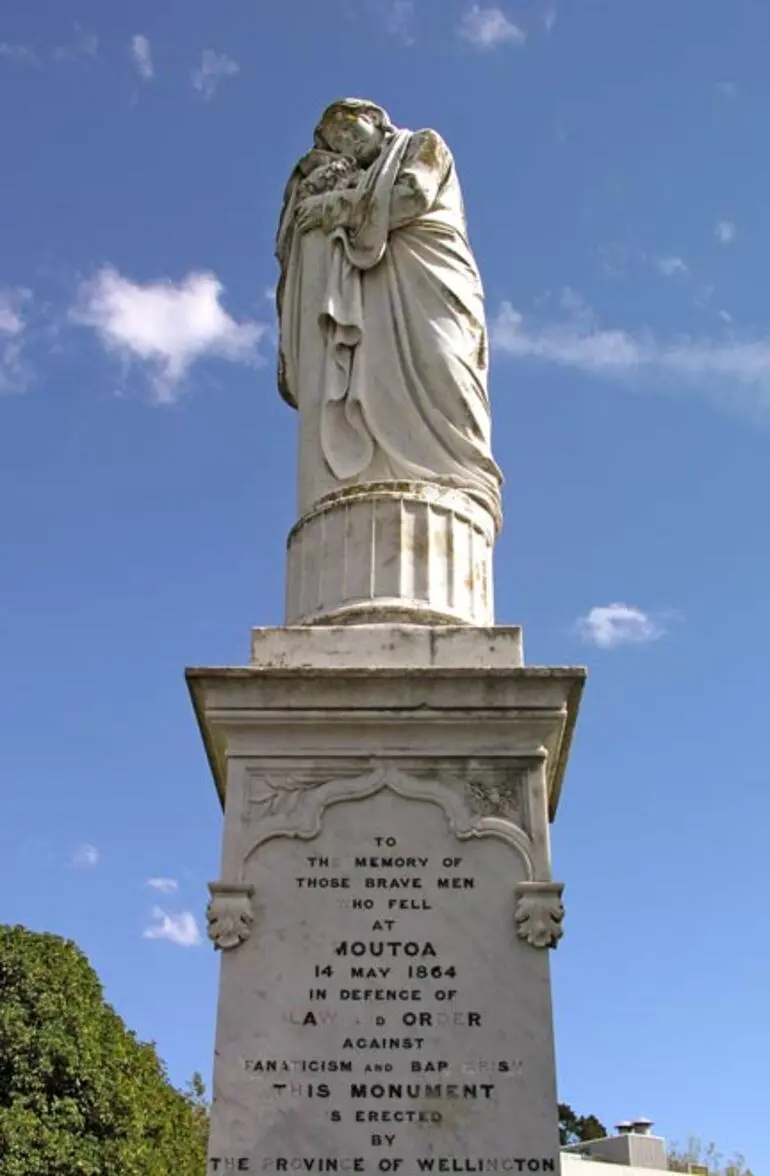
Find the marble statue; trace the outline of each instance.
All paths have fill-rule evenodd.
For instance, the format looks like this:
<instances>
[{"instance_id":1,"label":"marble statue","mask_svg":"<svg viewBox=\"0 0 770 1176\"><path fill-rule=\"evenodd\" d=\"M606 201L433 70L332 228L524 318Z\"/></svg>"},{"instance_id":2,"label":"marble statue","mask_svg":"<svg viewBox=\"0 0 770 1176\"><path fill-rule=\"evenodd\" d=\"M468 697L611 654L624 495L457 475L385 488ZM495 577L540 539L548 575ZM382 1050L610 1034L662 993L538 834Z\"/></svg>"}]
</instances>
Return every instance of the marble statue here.
<instances>
[{"instance_id":1,"label":"marble statue","mask_svg":"<svg viewBox=\"0 0 770 1176\"><path fill-rule=\"evenodd\" d=\"M370 101L344 98L328 107L315 130L312 148L296 164L286 188L277 238L280 393L300 417L299 504L301 514L332 492L358 484L400 481L425 482L464 491L498 522L501 473L491 454L487 383L488 347L481 279L468 242L462 196L452 154L435 130L410 131L394 127L385 111Z\"/></svg>"}]
</instances>

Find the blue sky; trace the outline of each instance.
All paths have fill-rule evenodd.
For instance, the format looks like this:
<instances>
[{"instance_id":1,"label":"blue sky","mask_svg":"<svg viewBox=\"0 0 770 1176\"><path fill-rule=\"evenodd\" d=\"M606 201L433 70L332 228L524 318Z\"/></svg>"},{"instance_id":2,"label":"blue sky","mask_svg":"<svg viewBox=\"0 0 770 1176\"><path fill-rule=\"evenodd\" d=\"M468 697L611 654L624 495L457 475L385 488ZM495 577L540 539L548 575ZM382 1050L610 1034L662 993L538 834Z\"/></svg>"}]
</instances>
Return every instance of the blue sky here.
<instances>
[{"instance_id":1,"label":"blue sky","mask_svg":"<svg viewBox=\"0 0 770 1176\"><path fill-rule=\"evenodd\" d=\"M211 1066L217 959L199 937L208 880L217 877L220 816L182 678L183 666L247 661L249 626L281 623L284 538L294 519L294 417L275 391L272 242L283 185L323 106L342 94L374 98L404 127L435 126L453 147L464 188L471 236L484 278L493 345L494 451L506 474L506 522L496 550L497 621L523 623L529 662L589 665L590 679L554 836L555 874L566 882L567 933L553 961L561 1097L608 1122L645 1114L672 1140L697 1133L767 1169L770 1153L764 1123L770 975L763 855L770 812L760 737L769 646L767 504L770 491L770 310L766 293L770 5L764 0L554 0L505 0L501 7L450 0L295 0L275 5L236 0L139 0L120 6L89 0L30 0L5 6L0 20L0 117L5 160L0 195L0 613L1 918L73 937L86 950L127 1023L157 1043L176 1082Z\"/></svg>"}]
</instances>

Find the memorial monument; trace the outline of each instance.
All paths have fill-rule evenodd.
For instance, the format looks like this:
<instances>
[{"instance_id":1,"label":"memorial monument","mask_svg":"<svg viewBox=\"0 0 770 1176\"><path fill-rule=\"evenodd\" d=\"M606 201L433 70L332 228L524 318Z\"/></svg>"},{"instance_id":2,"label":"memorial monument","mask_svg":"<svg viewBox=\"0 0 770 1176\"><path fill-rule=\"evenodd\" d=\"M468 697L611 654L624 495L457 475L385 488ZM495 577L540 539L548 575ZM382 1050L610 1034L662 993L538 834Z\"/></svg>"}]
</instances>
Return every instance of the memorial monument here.
<instances>
[{"instance_id":1,"label":"memorial monument","mask_svg":"<svg viewBox=\"0 0 770 1176\"><path fill-rule=\"evenodd\" d=\"M562 936L562 884L552 880L549 841L585 674L581 668L525 667L520 627L493 625L492 548L500 523L500 472L491 451L487 337L481 281L467 235L461 192L452 155L436 131L403 131L373 102L347 99L328 107L287 183L278 231L279 390L299 416L298 520L288 536L285 626L253 629L250 666L188 669L188 683L224 815L221 878L210 884L208 932L221 957L208 1172L296 1173L559 1172L559 1151L548 951Z\"/></svg>"}]
</instances>

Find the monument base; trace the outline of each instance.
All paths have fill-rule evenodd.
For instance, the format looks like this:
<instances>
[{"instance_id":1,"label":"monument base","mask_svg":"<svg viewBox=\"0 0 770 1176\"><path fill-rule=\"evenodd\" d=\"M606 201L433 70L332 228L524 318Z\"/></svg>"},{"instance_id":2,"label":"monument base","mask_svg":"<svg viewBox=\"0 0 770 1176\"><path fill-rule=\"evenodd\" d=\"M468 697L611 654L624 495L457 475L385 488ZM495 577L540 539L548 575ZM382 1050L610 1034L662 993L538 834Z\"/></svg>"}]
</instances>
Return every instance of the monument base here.
<instances>
[{"instance_id":1,"label":"monument base","mask_svg":"<svg viewBox=\"0 0 770 1176\"><path fill-rule=\"evenodd\" d=\"M548 824L555 812L583 681L583 669L525 667L519 629L382 625L254 629L250 667L187 670L187 679L225 815L221 879L210 886L209 935L222 954L209 1160L209 1171L294 1172L559 1172L559 1151L548 949L561 937L561 885L551 879Z\"/></svg>"}]
</instances>

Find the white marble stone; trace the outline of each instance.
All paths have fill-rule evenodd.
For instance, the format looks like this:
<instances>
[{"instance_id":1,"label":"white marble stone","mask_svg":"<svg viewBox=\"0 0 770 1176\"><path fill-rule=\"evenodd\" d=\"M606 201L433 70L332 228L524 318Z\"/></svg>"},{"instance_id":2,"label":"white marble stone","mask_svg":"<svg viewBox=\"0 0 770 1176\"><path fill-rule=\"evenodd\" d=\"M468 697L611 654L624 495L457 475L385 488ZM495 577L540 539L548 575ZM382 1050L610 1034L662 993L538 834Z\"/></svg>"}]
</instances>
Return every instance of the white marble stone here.
<instances>
[{"instance_id":1,"label":"white marble stone","mask_svg":"<svg viewBox=\"0 0 770 1176\"><path fill-rule=\"evenodd\" d=\"M487 1171L559 1171L548 950L561 935L561 886L551 879L548 821L556 805L582 682L582 670L524 668L518 630L373 625L254 631L251 667L190 670L187 677L225 811L221 880L212 885L209 932L222 953L209 1170L272 1173L299 1171Z\"/></svg>"},{"instance_id":2,"label":"white marble stone","mask_svg":"<svg viewBox=\"0 0 770 1176\"><path fill-rule=\"evenodd\" d=\"M467 492L498 518L501 474L492 456L488 392L488 341L481 281L468 238L461 191L452 153L436 131L396 129L383 109L367 100L345 99L327 108L315 130L312 148L298 161L287 183L276 244L281 273L277 293L280 392L299 413L298 509L303 516L329 493L361 483L410 480L429 481Z\"/></svg>"},{"instance_id":3,"label":"white marble stone","mask_svg":"<svg viewBox=\"0 0 770 1176\"><path fill-rule=\"evenodd\" d=\"M287 840L274 833L248 856L243 873L254 888L255 924L252 936L222 960L211 1156L247 1157L250 1172L276 1171L279 1157L296 1162L359 1158L362 1172L375 1173L382 1157L401 1161L401 1171L415 1173L432 1160L471 1161L516 1157L539 1162L532 1170L556 1172L557 1140L548 956L517 938L514 931L515 887L529 871L516 846L490 832L487 840L458 840L441 799L442 771L409 787L409 771L399 783L418 800L384 787L370 797L329 806L313 839ZM296 779L258 773L252 778L247 804L254 843L280 819L287 829L303 797L300 771ZM460 808L460 795L454 791L447 793Z\"/></svg>"},{"instance_id":4,"label":"white marble stone","mask_svg":"<svg viewBox=\"0 0 770 1176\"><path fill-rule=\"evenodd\" d=\"M449 626L358 624L355 628L330 626L264 627L252 629L251 655L252 664L267 670L286 668L336 671L370 665L381 671L394 669L507 671L524 666L521 626L496 626L485 629L477 627Z\"/></svg>"},{"instance_id":5,"label":"white marble stone","mask_svg":"<svg viewBox=\"0 0 770 1176\"><path fill-rule=\"evenodd\" d=\"M492 552L496 528L489 512L464 493L428 483L378 483L333 493L296 524L289 536L286 593L286 625L378 621L463 622L483 627L493 622Z\"/></svg>"},{"instance_id":6,"label":"white marble stone","mask_svg":"<svg viewBox=\"0 0 770 1176\"><path fill-rule=\"evenodd\" d=\"M255 629L252 634L254 658L250 666L188 669L187 676L218 791L224 804L229 779L228 762L253 753L255 746L264 754L281 755L301 747L306 757L369 754L403 754L405 748L422 755L505 756L515 746L519 754L545 754L546 803L551 819L555 814L585 673L581 668L522 666L520 632L515 628L463 628L416 626L344 626Z\"/></svg>"},{"instance_id":7,"label":"white marble stone","mask_svg":"<svg viewBox=\"0 0 770 1176\"><path fill-rule=\"evenodd\" d=\"M188 669L188 684L224 814L220 878L210 884L207 933L222 956L208 1172L286 1173L558 1172L559 1156L548 952L562 937L563 886L551 876L549 822L555 814L585 674L579 668L525 667L519 627L494 628L491 551L500 525L500 471L493 458L487 380L488 350L482 287L469 241L452 152L434 130L400 131L374 103L344 99L326 110L287 185L278 234L279 390L299 414L299 520L289 535L285 629L254 629L249 666Z\"/></svg>"}]
</instances>

